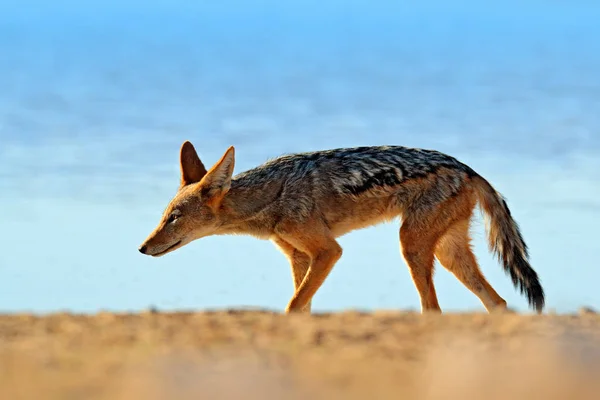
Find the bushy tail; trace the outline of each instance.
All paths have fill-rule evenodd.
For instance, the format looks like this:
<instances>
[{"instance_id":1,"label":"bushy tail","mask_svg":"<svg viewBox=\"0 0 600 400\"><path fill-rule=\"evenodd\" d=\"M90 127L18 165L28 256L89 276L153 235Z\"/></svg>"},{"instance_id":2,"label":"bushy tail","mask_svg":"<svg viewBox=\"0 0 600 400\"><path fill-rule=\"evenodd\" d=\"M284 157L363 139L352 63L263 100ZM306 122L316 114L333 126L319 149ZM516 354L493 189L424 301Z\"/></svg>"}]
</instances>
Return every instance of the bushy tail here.
<instances>
[{"instance_id":1,"label":"bushy tail","mask_svg":"<svg viewBox=\"0 0 600 400\"><path fill-rule=\"evenodd\" d=\"M482 176L474 176L473 181L476 189L478 200L485 217L490 249L502 264L505 271L510 276L515 287L519 289L521 293L527 296L529 304L540 314L545 304L545 295L537 274L530 265L528 259L528 249L523 239L518 225L511 215L510 211L503 196L498 192Z\"/></svg>"}]
</instances>

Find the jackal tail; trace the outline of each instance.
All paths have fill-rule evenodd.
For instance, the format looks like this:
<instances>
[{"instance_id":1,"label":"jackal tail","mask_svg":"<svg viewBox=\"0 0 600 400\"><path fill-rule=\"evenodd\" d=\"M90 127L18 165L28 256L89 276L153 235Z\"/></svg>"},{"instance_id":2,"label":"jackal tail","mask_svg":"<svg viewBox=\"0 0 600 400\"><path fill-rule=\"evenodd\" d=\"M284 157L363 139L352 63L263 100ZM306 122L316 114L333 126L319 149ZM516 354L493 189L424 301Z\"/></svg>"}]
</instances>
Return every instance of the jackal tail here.
<instances>
[{"instance_id":1,"label":"jackal tail","mask_svg":"<svg viewBox=\"0 0 600 400\"><path fill-rule=\"evenodd\" d=\"M519 289L521 293L527 296L529 305L539 313L543 310L545 303L545 295L537 274L530 265L528 259L529 255L527 246L521 234L518 224L513 218L504 197L492 187L490 183L478 174L473 180L479 203L485 218L489 248L497 257L507 274L509 274L515 287Z\"/></svg>"}]
</instances>

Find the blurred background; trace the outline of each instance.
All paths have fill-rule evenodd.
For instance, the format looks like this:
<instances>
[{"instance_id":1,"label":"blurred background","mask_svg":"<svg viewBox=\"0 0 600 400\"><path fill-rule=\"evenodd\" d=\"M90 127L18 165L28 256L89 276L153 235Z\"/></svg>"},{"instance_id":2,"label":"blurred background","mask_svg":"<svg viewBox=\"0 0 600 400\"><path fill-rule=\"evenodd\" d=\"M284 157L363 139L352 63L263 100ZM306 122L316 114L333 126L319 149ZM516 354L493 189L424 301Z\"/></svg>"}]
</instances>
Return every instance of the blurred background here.
<instances>
[{"instance_id":1,"label":"blurred background","mask_svg":"<svg viewBox=\"0 0 600 400\"><path fill-rule=\"evenodd\" d=\"M372 0L201 1L165 0L78 1L4 0L0 3L0 311L133 311L153 306L163 309L198 309L249 306L283 310L294 291L288 261L271 243L241 236L206 237L160 259L140 255L136 249L155 226L179 183L178 152L182 141L191 139L207 167L217 161L229 145L236 145L236 173L283 153L359 145L394 144L441 150L470 165L504 194L531 250L531 260L546 290L548 310L568 313L583 305L600 305L597 227L600 213L600 3L593 1L394 1ZM339 240L346 252L313 300L314 311L353 309L419 309L419 299L399 250L397 222L351 233ZM483 222L478 214L473 229L475 250L485 276L513 308L527 312L527 305L487 249ZM478 299L445 270L438 267L435 282L443 311L484 310Z\"/></svg>"}]
</instances>

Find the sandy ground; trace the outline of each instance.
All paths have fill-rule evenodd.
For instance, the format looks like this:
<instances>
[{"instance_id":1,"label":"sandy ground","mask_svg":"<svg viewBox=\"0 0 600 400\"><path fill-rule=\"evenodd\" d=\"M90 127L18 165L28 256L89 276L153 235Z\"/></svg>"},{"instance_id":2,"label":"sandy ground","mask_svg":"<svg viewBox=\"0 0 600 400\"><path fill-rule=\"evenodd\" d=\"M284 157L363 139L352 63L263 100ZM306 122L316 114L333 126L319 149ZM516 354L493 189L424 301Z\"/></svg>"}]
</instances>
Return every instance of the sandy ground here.
<instances>
[{"instance_id":1,"label":"sandy ground","mask_svg":"<svg viewBox=\"0 0 600 400\"><path fill-rule=\"evenodd\" d=\"M0 399L115 399L423 399L600 399L600 315L589 312L575 315L460 314L426 315L399 312L345 313L288 316L269 311L216 311L200 312L120 314L104 313L89 315L54 314L46 316L22 315L0 315Z\"/></svg>"}]
</instances>

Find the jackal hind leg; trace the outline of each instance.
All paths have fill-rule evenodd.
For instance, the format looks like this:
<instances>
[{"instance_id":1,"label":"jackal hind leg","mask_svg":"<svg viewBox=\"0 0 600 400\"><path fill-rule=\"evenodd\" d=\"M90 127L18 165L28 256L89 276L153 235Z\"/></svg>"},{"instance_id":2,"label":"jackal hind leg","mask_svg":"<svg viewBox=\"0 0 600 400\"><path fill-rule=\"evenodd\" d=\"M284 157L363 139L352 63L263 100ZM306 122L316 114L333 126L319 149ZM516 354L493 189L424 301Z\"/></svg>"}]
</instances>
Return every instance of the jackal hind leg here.
<instances>
[{"instance_id":1,"label":"jackal hind leg","mask_svg":"<svg viewBox=\"0 0 600 400\"><path fill-rule=\"evenodd\" d=\"M436 247L435 254L441 265L451 272L461 283L478 297L488 312L498 311L502 311L506 310L507 303L493 288L487 281L480 270L475 256L472 251L471 244L471 240L469 234L470 218L466 218L453 224L441 238Z\"/></svg>"},{"instance_id":2,"label":"jackal hind leg","mask_svg":"<svg viewBox=\"0 0 600 400\"><path fill-rule=\"evenodd\" d=\"M295 248L291 245L282 239L277 237L272 240L277 247L281 250L288 259L290 263L295 292L297 291L309 268L310 263L310 259L308 255ZM303 307L302 312L311 313L311 305L312 301L311 300Z\"/></svg>"},{"instance_id":3,"label":"jackal hind leg","mask_svg":"<svg viewBox=\"0 0 600 400\"><path fill-rule=\"evenodd\" d=\"M433 186L430 190L424 193L418 204L414 204L404 212L402 225L400 229L400 240L402 255L409 268L414 283L420 297L422 312L430 311L441 312L433 280L435 255L436 246L438 241L447 230L458 220L468 217L472 212L475 202L472 192L467 189L463 189L451 196L447 196L444 201L439 201L440 194L438 186Z\"/></svg>"},{"instance_id":4,"label":"jackal hind leg","mask_svg":"<svg viewBox=\"0 0 600 400\"><path fill-rule=\"evenodd\" d=\"M321 286L335 264L340 258L342 254L342 249L330 231L322 221L316 219L300 226L295 225L281 226L276 230L277 235L283 240L299 251L308 255L310 261L308 269L291 300L286 308L286 313L302 311L311 300L314 295Z\"/></svg>"}]
</instances>

